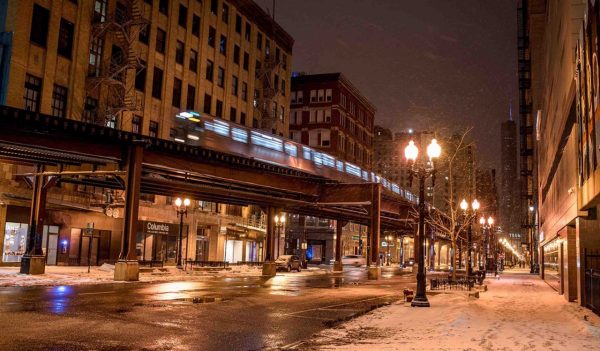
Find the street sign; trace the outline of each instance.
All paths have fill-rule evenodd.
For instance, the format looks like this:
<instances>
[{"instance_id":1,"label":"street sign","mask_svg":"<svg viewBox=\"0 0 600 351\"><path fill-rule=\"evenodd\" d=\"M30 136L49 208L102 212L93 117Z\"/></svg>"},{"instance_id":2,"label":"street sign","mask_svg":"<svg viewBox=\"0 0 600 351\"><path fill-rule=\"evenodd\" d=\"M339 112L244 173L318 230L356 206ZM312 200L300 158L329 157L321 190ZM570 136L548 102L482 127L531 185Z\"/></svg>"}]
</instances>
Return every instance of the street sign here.
<instances>
[{"instance_id":1,"label":"street sign","mask_svg":"<svg viewBox=\"0 0 600 351\"><path fill-rule=\"evenodd\" d=\"M357 241L360 240L360 235L353 235L352 237L352 241L353 240Z\"/></svg>"}]
</instances>

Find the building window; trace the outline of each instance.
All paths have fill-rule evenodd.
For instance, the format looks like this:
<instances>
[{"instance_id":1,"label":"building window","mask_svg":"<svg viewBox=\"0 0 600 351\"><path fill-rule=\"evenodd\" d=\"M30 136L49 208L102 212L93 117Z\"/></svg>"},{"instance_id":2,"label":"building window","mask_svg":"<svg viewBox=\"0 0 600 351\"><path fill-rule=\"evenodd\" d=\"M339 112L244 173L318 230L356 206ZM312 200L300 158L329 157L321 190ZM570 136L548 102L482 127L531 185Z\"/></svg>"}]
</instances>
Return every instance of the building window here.
<instances>
[{"instance_id":1,"label":"building window","mask_svg":"<svg viewBox=\"0 0 600 351\"><path fill-rule=\"evenodd\" d=\"M96 77L100 75L101 67L103 46L103 42L102 38L95 38L91 43L90 47L89 64L89 70L88 75L92 77Z\"/></svg>"},{"instance_id":2,"label":"building window","mask_svg":"<svg viewBox=\"0 0 600 351\"><path fill-rule=\"evenodd\" d=\"M132 132L137 134L141 134L142 122L142 117L137 115L134 115L132 119Z\"/></svg>"},{"instance_id":3,"label":"building window","mask_svg":"<svg viewBox=\"0 0 600 351\"><path fill-rule=\"evenodd\" d=\"M246 22L245 26L245 30L244 37L245 35L245 40L249 42L251 37L251 26L249 22Z\"/></svg>"},{"instance_id":4,"label":"building window","mask_svg":"<svg viewBox=\"0 0 600 351\"><path fill-rule=\"evenodd\" d=\"M218 67L218 75L217 82L218 86L223 88L224 86L224 76L225 72L223 68L222 67Z\"/></svg>"},{"instance_id":5,"label":"building window","mask_svg":"<svg viewBox=\"0 0 600 351\"><path fill-rule=\"evenodd\" d=\"M49 10L34 3L33 12L31 25L30 40L31 42L43 47L46 47L49 21L49 17L50 13Z\"/></svg>"},{"instance_id":6,"label":"building window","mask_svg":"<svg viewBox=\"0 0 600 351\"><path fill-rule=\"evenodd\" d=\"M186 109L189 110L195 110L195 101L196 89L194 86L190 85L188 85L187 96Z\"/></svg>"},{"instance_id":7,"label":"building window","mask_svg":"<svg viewBox=\"0 0 600 351\"><path fill-rule=\"evenodd\" d=\"M292 104L296 103L296 97L297 93L295 91L291 91L290 103Z\"/></svg>"},{"instance_id":8,"label":"building window","mask_svg":"<svg viewBox=\"0 0 600 351\"><path fill-rule=\"evenodd\" d=\"M265 42L265 58L268 60L270 57L270 40L266 39Z\"/></svg>"},{"instance_id":9,"label":"building window","mask_svg":"<svg viewBox=\"0 0 600 351\"><path fill-rule=\"evenodd\" d=\"M203 112L207 114L211 114L212 100L212 99L211 95L207 94L205 94L204 97L204 101Z\"/></svg>"},{"instance_id":10,"label":"building window","mask_svg":"<svg viewBox=\"0 0 600 351\"><path fill-rule=\"evenodd\" d=\"M141 67L138 67L136 71L135 84L135 88L140 91L145 91L146 79L146 74L147 70L145 61L141 61Z\"/></svg>"},{"instance_id":11,"label":"building window","mask_svg":"<svg viewBox=\"0 0 600 351\"><path fill-rule=\"evenodd\" d=\"M222 9L222 20L224 23L228 23L229 13L229 6L224 3L223 2Z\"/></svg>"},{"instance_id":12,"label":"building window","mask_svg":"<svg viewBox=\"0 0 600 351\"><path fill-rule=\"evenodd\" d=\"M201 25L200 17L194 14L193 16L192 23L192 35L199 37L200 33L200 23Z\"/></svg>"},{"instance_id":13,"label":"building window","mask_svg":"<svg viewBox=\"0 0 600 351\"><path fill-rule=\"evenodd\" d=\"M94 4L93 23L101 23L105 22L106 18L107 4L107 0L96 0Z\"/></svg>"},{"instance_id":14,"label":"building window","mask_svg":"<svg viewBox=\"0 0 600 351\"><path fill-rule=\"evenodd\" d=\"M157 28L156 45L156 51L163 54L165 53L166 45L166 33L163 29Z\"/></svg>"},{"instance_id":15,"label":"building window","mask_svg":"<svg viewBox=\"0 0 600 351\"><path fill-rule=\"evenodd\" d=\"M248 99L248 86L246 82L242 82L241 95L243 101L247 101Z\"/></svg>"},{"instance_id":16,"label":"building window","mask_svg":"<svg viewBox=\"0 0 600 351\"><path fill-rule=\"evenodd\" d=\"M241 112L240 116L240 120L239 124L244 125L246 124L246 114L243 112Z\"/></svg>"},{"instance_id":17,"label":"building window","mask_svg":"<svg viewBox=\"0 0 600 351\"><path fill-rule=\"evenodd\" d=\"M287 55L285 54L283 54L281 64L282 64L282 68L285 70L287 70Z\"/></svg>"},{"instance_id":18,"label":"building window","mask_svg":"<svg viewBox=\"0 0 600 351\"><path fill-rule=\"evenodd\" d=\"M107 115L105 118L105 125L106 127L115 129L117 126L117 116L113 115Z\"/></svg>"},{"instance_id":19,"label":"building window","mask_svg":"<svg viewBox=\"0 0 600 351\"><path fill-rule=\"evenodd\" d=\"M67 88L55 84L54 87L52 97L52 115L58 117L65 117L66 112L67 96Z\"/></svg>"},{"instance_id":20,"label":"building window","mask_svg":"<svg viewBox=\"0 0 600 351\"><path fill-rule=\"evenodd\" d=\"M82 116L82 121L88 123L93 123L96 121L97 115L98 104L98 100L90 97L86 97L84 105L84 110Z\"/></svg>"},{"instance_id":21,"label":"building window","mask_svg":"<svg viewBox=\"0 0 600 351\"><path fill-rule=\"evenodd\" d=\"M331 121L331 109L326 109L324 112L325 118L325 122L330 123Z\"/></svg>"},{"instance_id":22,"label":"building window","mask_svg":"<svg viewBox=\"0 0 600 351\"><path fill-rule=\"evenodd\" d=\"M284 121L285 111L285 110L284 106L280 106L279 109L279 119L282 123Z\"/></svg>"},{"instance_id":23,"label":"building window","mask_svg":"<svg viewBox=\"0 0 600 351\"><path fill-rule=\"evenodd\" d=\"M259 31L257 34L257 44L256 42L257 48L258 50L262 50L262 45L263 37L261 33Z\"/></svg>"},{"instance_id":24,"label":"building window","mask_svg":"<svg viewBox=\"0 0 600 351\"><path fill-rule=\"evenodd\" d=\"M231 106L230 111L229 120L237 123L237 112L236 108L232 107Z\"/></svg>"},{"instance_id":25,"label":"building window","mask_svg":"<svg viewBox=\"0 0 600 351\"><path fill-rule=\"evenodd\" d=\"M259 90L255 89L254 92L253 106L256 107L258 107L258 101L260 97L260 93Z\"/></svg>"},{"instance_id":26,"label":"building window","mask_svg":"<svg viewBox=\"0 0 600 351\"><path fill-rule=\"evenodd\" d=\"M223 102L217 99L216 104L216 108L215 115L218 117L222 118L223 114Z\"/></svg>"},{"instance_id":27,"label":"building window","mask_svg":"<svg viewBox=\"0 0 600 351\"><path fill-rule=\"evenodd\" d=\"M303 103L303 91L298 91L297 94L297 100L296 98L297 103Z\"/></svg>"},{"instance_id":28,"label":"building window","mask_svg":"<svg viewBox=\"0 0 600 351\"><path fill-rule=\"evenodd\" d=\"M198 52L192 49L190 52L189 69L189 70L193 72L197 72L198 60Z\"/></svg>"},{"instance_id":29,"label":"building window","mask_svg":"<svg viewBox=\"0 0 600 351\"><path fill-rule=\"evenodd\" d=\"M160 12L166 15L168 14L168 0L159 0L159 12Z\"/></svg>"},{"instance_id":30,"label":"building window","mask_svg":"<svg viewBox=\"0 0 600 351\"><path fill-rule=\"evenodd\" d=\"M218 0L211 0L211 7L210 9L212 14L217 15L218 9Z\"/></svg>"},{"instance_id":31,"label":"building window","mask_svg":"<svg viewBox=\"0 0 600 351\"><path fill-rule=\"evenodd\" d=\"M332 89L326 89L326 101L330 102L331 100L332 102Z\"/></svg>"},{"instance_id":32,"label":"building window","mask_svg":"<svg viewBox=\"0 0 600 351\"><path fill-rule=\"evenodd\" d=\"M281 88L282 96L285 96L286 92L286 81L282 79L281 82Z\"/></svg>"},{"instance_id":33,"label":"building window","mask_svg":"<svg viewBox=\"0 0 600 351\"><path fill-rule=\"evenodd\" d=\"M144 25L140 30L138 37L139 41L145 44L149 44L150 34L150 25Z\"/></svg>"},{"instance_id":34,"label":"building window","mask_svg":"<svg viewBox=\"0 0 600 351\"><path fill-rule=\"evenodd\" d=\"M184 54L185 46L183 42L179 41L177 41L176 44L176 51L175 55L176 63L181 64L183 64L184 60Z\"/></svg>"},{"instance_id":35,"label":"building window","mask_svg":"<svg viewBox=\"0 0 600 351\"><path fill-rule=\"evenodd\" d=\"M226 56L227 48L227 38L223 35L221 35L220 38L220 43L219 52L222 54Z\"/></svg>"},{"instance_id":36,"label":"building window","mask_svg":"<svg viewBox=\"0 0 600 351\"><path fill-rule=\"evenodd\" d=\"M58 43L58 47L57 51L59 55L70 59L72 54L72 46L74 31L74 24L66 20L61 18Z\"/></svg>"},{"instance_id":37,"label":"building window","mask_svg":"<svg viewBox=\"0 0 600 351\"><path fill-rule=\"evenodd\" d=\"M309 133L309 146L318 147L326 147L330 146L330 130L321 129L319 130L311 130Z\"/></svg>"},{"instance_id":38,"label":"building window","mask_svg":"<svg viewBox=\"0 0 600 351\"><path fill-rule=\"evenodd\" d=\"M209 27L208 41L208 45L214 48L215 47L216 33L216 29L211 26L212 27Z\"/></svg>"},{"instance_id":39,"label":"building window","mask_svg":"<svg viewBox=\"0 0 600 351\"><path fill-rule=\"evenodd\" d=\"M235 29L236 33L241 34L242 26L242 19L240 15L238 14L236 14L236 16Z\"/></svg>"},{"instance_id":40,"label":"building window","mask_svg":"<svg viewBox=\"0 0 600 351\"><path fill-rule=\"evenodd\" d=\"M255 75L257 78L260 74L259 75L261 68L261 62L258 60L256 60L255 65Z\"/></svg>"},{"instance_id":41,"label":"building window","mask_svg":"<svg viewBox=\"0 0 600 351\"><path fill-rule=\"evenodd\" d=\"M26 110L35 112L39 112L41 94L42 84L42 79L28 74L26 76L25 85L24 104Z\"/></svg>"},{"instance_id":42,"label":"building window","mask_svg":"<svg viewBox=\"0 0 600 351\"><path fill-rule=\"evenodd\" d=\"M244 52L243 61L243 69L247 71L249 70L249 54L246 52Z\"/></svg>"},{"instance_id":43,"label":"building window","mask_svg":"<svg viewBox=\"0 0 600 351\"><path fill-rule=\"evenodd\" d=\"M234 45L233 61L234 63L239 65L240 59L240 47L238 45Z\"/></svg>"},{"instance_id":44,"label":"building window","mask_svg":"<svg viewBox=\"0 0 600 351\"><path fill-rule=\"evenodd\" d=\"M180 27L186 28L187 26L187 7L186 7L181 4L179 6L178 23Z\"/></svg>"},{"instance_id":45,"label":"building window","mask_svg":"<svg viewBox=\"0 0 600 351\"><path fill-rule=\"evenodd\" d=\"M233 77L232 75L232 95L237 96L238 94L238 77L234 75Z\"/></svg>"},{"instance_id":46,"label":"building window","mask_svg":"<svg viewBox=\"0 0 600 351\"><path fill-rule=\"evenodd\" d=\"M154 121L150 121L149 126L149 136L155 138L159 137L158 136L159 130L159 123Z\"/></svg>"},{"instance_id":47,"label":"building window","mask_svg":"<svg viewBox=\"0 0 600 351\"><path fill-rule=\"evenodd\" d=\"M182 83L181 79L175 78L174 79L173 91L172 102L172 106L179 108L180 108L181 104Z\"/></svg>"},{"instance_id":48,"label":"building window","mask_svg":"<svg viewBox=\"0 0 600 351\"><path fill-rule=\"evenodd\" d=\"M152 90L152 95L154 98L161 99L162 95L163 70L160 69L156 67L154 67L153 81Z\"/></svg>"},{"instance_id":49,"label":"building window","mask_svg":"<svg viewBox=\"0 0 600 351\"><path fill-rule=\"evenodd\" d=\"M315 90L311 90L310 93L310 102L316 102L317 100L317 91Z\"/></svg>"},{"instance_id":50,"label":"building window","mask_svg":"<svg viewBox=\"0 0 600 351\"><path fill-rule=\"evenodd\" d=\"M318 102L323 102L324 100L324 91L323 89L319 89L318 92Z\"/></svg>"},{"instance_id":51,"label":"building window","mask_svg":"<svg viewBox=\"0 0 600 351\"><path fill-rule=\"evenodd\" d=\"M206 77L205 75L206 80L213 82L213 78L214 66L213 61L209 60L207 60L206 73Z\"/></svg>"}]
</instances>

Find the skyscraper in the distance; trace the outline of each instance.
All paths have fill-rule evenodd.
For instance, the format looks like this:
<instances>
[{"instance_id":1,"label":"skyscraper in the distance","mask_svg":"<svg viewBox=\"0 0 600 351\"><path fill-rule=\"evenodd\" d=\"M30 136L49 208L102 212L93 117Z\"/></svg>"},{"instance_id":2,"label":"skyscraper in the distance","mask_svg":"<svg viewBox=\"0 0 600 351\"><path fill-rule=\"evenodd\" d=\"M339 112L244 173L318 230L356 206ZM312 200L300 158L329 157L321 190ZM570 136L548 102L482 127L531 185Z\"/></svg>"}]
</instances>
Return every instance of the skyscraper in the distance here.
<instances>
[{"instance_id":1,"label":"skyscraper in the distance","mask_svg":"<svg viewBox=\"0 0 600 351\"><path fill-rule=\"evenodd\" d=\"M499 223L504 233L519 246L520 244L520 234L521 229L520 220L520 210L519 187L517 145L518 146L516 123L512 118L512 111L509 111L509 119L501 124L501 183L499 201Z\"/></svg>"}]
</instances>

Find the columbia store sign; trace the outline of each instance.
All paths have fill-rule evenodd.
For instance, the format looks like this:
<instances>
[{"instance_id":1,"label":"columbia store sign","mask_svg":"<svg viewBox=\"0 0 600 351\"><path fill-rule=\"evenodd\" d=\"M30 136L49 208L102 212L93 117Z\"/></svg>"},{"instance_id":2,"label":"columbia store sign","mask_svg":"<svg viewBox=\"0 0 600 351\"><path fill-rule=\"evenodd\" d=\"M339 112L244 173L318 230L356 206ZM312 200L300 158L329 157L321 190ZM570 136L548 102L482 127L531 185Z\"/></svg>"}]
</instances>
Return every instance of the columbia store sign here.
<instances>
[{"instance_id":1,"label":"columbia store sign","mask_svg":"<svg viewBox=\"0 0 600 351\"><path fill-rule=\"evenodd\" d=\"M164 223L147 221L141 221L143 230L146 233L150 234L169 235L175 235L177 232L177 225L168 223Z\"/></svg>"}]
</instances>

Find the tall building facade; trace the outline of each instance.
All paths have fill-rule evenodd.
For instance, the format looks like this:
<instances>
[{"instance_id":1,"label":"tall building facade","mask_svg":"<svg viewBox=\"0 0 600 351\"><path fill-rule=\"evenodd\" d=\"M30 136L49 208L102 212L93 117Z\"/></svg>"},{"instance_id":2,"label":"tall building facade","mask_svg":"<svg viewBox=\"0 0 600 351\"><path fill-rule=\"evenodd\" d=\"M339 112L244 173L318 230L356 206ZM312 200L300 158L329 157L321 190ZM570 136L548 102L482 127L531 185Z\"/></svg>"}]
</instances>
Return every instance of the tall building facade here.
<instances>
[{"instance_id":1,"label":"tall building facade","mask_svg":"<svg viewBox=\"0 0 600 351\"><path fill-rule=\"evenodd\" d=\"M219 0L197 1L164 0L22 1L8 1L2 30L4 34L2 68L3 74L0 101L6 105L72 119L79 119L112 127L168 139L176 113L182 110L194 110L248 126L260 127L277 134L287 136L293 39L256 4L249 0Z\"/></svg>"},{"instance_id":2,"label":"tall building facade","mask_svg":"<svg viewBox=\"0 0 600 351\"><path fill-rule=\"evenodd\" d=\"M600 113L600 74L598 67L597 29L600 22L600 7L597 2L574 2L531 0L520 0L519 5L519 40L523 39L519 49L524 51L524 61L518 65L530 64L530 88L523 90L524 104L532 107L535 166L534 171L536 202L531 209L530 220L535 253L539 254L540 273L543 279L567 300L598 311L598 306L593 304L592 296L600 296L600 292L591 272L600 269L599 262L592 256L600 251L600 221L598 217L598 201L600 193L596 185L600 179L597 124Z\"/></svg>"},{"instance_id":3,"label":"tall building facade","mask_svg":"<svg viewBox=\"0 0 600 351\"><path fill-rule=\"evenodd\" d=\"M158 138L171 139L175 115L182 110L190 110L284 136L288 135L289 106L293 39L252 0L87 0L10 0L0 2L0 104L70 119L75 119ZM122 191L95 187L64 184L50 189L48 195L48 219L43 241L48 264L70 265L116 261L121 247L124 195ZM190 260L241 261L262 261L266 219L259 207L227 205L193 198L184 225L183 257ZM24 252L28 222L30 187L18 174L33 172L33 167L2 162L0 169L0 242L2 246L2 264L18 264ZM158 261L174 265L179 224L172 197L141 194L136 252L140 262ZM92 241L84 235L89 223L93 223L98 238Z\"/></svg>"},{"instance_id":4,"label":"tall building facade","mask_svg":"<svg viewBox=\"0 0 600 351\"><path fill-rule=\"evenodd\" d=\"M499 224L502 230L507 236L516 241L520 239L521 228L519 183L517 150L518 146L517 131L516 122L510 119L501 123L501 182L499 203L500 207L499 216Z\"/></svg>"},{"instance_id":5,"label":"tall building facade","mask_svg":"<svg viewBox=\"0 0 600 351\"><path fill-rule=\"evenodd\" d=\"M303 74L292 77L290 116L290 138L298 142L369 170L373 168L373 152L375 108L342 73L328 73L308 75ZM334 243L335 227L334 221L324 220L314 217L307 217L294 215L291 219L286 235L286 252L302 255L306 254L306 260L316 263L328 262L334 258ZM342 254L366 254L367 227L349 222L343 229L342 238ZM302 243L306 243L306 251L301 249Z\"/></svg>"}]
</instances>

